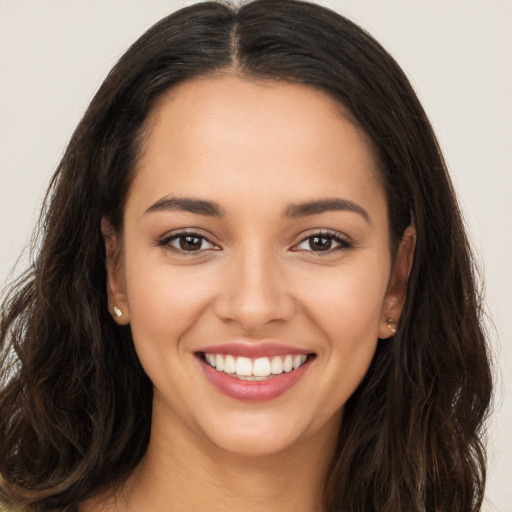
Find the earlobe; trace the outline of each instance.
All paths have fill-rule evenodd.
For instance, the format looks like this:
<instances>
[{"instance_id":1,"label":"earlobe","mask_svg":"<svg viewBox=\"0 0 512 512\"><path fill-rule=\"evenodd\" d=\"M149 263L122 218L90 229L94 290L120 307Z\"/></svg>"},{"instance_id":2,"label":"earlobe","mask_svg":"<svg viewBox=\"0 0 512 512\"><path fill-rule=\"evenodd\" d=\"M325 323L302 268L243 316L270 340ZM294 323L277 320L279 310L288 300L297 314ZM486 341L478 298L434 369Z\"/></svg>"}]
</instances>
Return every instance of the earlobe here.
<instances>
[{"instance_id":1,"label":"earlobe","mask_svg":"<svg viewBox=\"0 0 512 512\"><path fill-rule=\"evenodd\" d=\"M126 297L124 280L121 261L122 252L117 233L110 222L106 218L102 218L101 225L101 229L104 239L105 245L107 280L107 290L109 310L114 320L120 325L127 325L129 322L129 310Z\"/></svg>"},{"instance_id":2,"label":"earlobe","mask_svg":"<svg viewBox=\"0 0 512 512\"><path fill-rule=\"evenodd\" d=\"M414 252L416 240L416 231L413 226L409 226L405 231L399 246L394 263L392 272L385 298L383 302L379 332L379 338L384 339L388 338L396 334L401 313L405 302L408 278L411 270L414 257Z\"/></svg>"},{"instance_id":3,"label":"earlobe","mask_svg":"<svg viewBox=\"0 0 512 512\"><path fill-rule=\"evenodd\" d=\"M123 295L123 298L117 298L112 301L109 295L109 304L113 303L114 304L108 307L114 320L120 325L125 325L129 324L129 315L128 308ZM119 297L117 293L115 297Z\"/></svg>"}]
</instances>

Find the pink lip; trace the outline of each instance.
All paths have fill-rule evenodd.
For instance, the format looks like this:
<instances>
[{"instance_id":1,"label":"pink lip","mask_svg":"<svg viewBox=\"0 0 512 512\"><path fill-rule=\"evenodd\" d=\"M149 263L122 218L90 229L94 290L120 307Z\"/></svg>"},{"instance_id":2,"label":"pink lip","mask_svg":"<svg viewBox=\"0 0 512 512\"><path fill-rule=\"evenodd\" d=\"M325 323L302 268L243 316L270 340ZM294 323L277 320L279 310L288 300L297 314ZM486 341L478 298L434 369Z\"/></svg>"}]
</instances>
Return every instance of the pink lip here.
<instances>
[{"instance_id":1,"label":"pink lip","mask_svg":"<svg viewBox=\"0 0 512 512\"><path fill-rule=\"evenodd\" d=\"M202 369L210 383L226 396L243 401L265 401L274 399L282 395L296 384L305 374L309 368L313 358L308 358L306 362L297 369L287 373L284 372L267 380L257 381L250 381L242 380L215 369L206 363L203 358L198 358Z\"/></svg>"},{"instance_id":2,"label":"pink lip","mask_svg":"<svg viewBox=\"0 0 512 512\"><path fill-rule=\"evenodd\" d=\"M246 343L241 342L237 343L229 343L210 346L200 348L197 352L213 354L230 355L237 357L245 357L253 359L260 357L271 357L279 355L307 355L312 353L312 351L289 346L277 343L269 342L262 343L250 342Z\"/></svg>"}]
</instances>

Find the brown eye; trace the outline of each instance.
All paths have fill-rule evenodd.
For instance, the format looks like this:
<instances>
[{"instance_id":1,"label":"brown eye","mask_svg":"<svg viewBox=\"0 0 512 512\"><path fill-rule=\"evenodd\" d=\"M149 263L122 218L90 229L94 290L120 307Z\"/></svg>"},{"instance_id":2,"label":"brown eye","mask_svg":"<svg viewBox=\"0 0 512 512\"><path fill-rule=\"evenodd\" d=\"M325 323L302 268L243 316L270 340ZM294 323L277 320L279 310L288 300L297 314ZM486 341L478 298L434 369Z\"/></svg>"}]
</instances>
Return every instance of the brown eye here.
<instances>
[{"instance_id":1,"label":"brown eye","mask_svg":"<svg viewBox=\"0 0 512 512\"><path fill-rule=\"evenodd\" d=\"M180 249L186 251L197 251L201 249L203 242L203 238L197 236L191 235L184 236L179 236L177 240L178 240Z\"/></svg>"},{"instance_id":2,"label":"brown eye","mask_svg":"<svg viewBox=\"0 0 512 512\"><path fill-rule=\"evenodd\" d=\"M195 233L182 232L170 236L166 236L158 242L158 246L168 248L177 252L189 252L187 253L201 252L207 250L220 249L203 236Z\"/></svg>"},{"instance_id":3,"label":"brown eye","mask_svg":"<svg viewBox=\"0 0 512 512\"><path fill-rule=\"evenodd\" d=\"M351 243L343 238L333 234L325 233L317 233L303 239L293 250L300 251L323 253L321 252L330 253L351 248Z\"/></svg>"},{"instance_id":4,"label":"brown eye","mask_svg":"<svg viewBox=\"0 0 512 512\"><path fill-rule=\"evenodd\" d=\"M333 242L332 238L325 236L314 236L309 238L309 245L312 251L326 251L332 248Z\"/></svg>"}]
</instances>

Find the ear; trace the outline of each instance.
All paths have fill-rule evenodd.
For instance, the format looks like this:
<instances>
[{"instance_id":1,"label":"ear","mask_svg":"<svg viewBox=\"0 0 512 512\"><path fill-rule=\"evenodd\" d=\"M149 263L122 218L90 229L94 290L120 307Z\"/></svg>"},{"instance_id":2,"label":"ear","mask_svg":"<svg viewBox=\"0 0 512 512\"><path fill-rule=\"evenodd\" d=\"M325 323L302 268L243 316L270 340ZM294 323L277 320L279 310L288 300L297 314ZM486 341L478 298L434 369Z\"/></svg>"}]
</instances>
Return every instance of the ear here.
<instances>
[{"instance_id":1,"label":"ear","mask_svg":"<svg viewBox=\"0 0 512 512\"><path fill-rule=\"evenodd\" d=\"M109 310L118 325L126 325L130 322L128 303L126 298L125 283L122 268L122 253L121 246L117 232L109 221L104 216L101 221L101 229L105 243L106 253L107 287Z\"/></svg>"},{"instance_id":2,"label":"ear","mask_svg":"<svg viewBox=\"0 0 512 512\"><path fill-rule=\"evenodd\" d=\"M400 317L405 301L407 284L413 261L416 241L416 231L413 226L409 226L404 232L403 236L398 248L389 282L387 291L383 303L379 331L379 338L384 339L391 337L395 334Z\"/></svg>"}]
</instances>

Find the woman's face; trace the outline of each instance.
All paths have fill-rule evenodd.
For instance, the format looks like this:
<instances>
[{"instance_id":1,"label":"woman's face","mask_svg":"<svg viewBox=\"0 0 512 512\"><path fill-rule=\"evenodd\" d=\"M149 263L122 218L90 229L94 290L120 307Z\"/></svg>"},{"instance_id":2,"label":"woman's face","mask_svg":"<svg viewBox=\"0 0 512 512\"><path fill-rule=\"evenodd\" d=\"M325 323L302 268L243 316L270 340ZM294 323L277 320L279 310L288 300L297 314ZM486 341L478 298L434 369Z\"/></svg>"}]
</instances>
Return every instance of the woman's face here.
<instances>
[{"instance_id":1,"label":"woman's face","mask_svg":"<svg viewBox=\"0 0 512 512\"><path fill-rule=\"evenodd\" d=\"M108 239L110 298L124 313L119 322L130 323L138 356L154 385L153 423L234 453L271 454L315 438L336 438L344 404L366 374L379 339L391 336L387 318L399 318L407 272L392 272L387 207L371 145L362 131L344 117L342 108L325 94L305 86L224 76L191 80L172 89L153 112L147 126L141 158L126 203L123 233L118 239ZM407 242L398 254L397 262L406 261Z\"/></svg>"}]
</instances>

